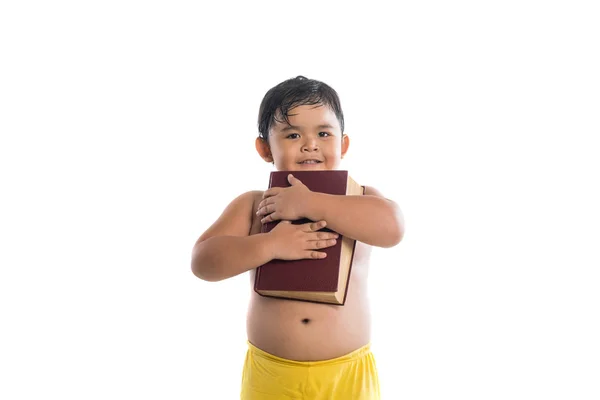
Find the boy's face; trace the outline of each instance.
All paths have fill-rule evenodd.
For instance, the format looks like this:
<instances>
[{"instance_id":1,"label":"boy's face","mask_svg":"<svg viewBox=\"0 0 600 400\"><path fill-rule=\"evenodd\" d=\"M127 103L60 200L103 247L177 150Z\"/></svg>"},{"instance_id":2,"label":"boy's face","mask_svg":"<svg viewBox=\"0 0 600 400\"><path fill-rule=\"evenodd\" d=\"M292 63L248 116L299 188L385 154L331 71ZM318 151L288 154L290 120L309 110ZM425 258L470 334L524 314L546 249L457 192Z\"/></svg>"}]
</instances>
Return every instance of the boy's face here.
<instances>
[{"instance_id":1,"label":"boy's face","mask_svg":"<svg viewBox=\"0 0 600 400\"><path fill-rule=\"evenodd\" d=\"M273 162L277 170L332 170L337 169L348 148L349 142L347 135L342 135L338 119L328 106L320 105L302 105L290 110L288 117L290 125L276 121L270 131L268 144L258 137L256 144L257 149L262 158L268 162Z\"/></svg>"}]
</instances>

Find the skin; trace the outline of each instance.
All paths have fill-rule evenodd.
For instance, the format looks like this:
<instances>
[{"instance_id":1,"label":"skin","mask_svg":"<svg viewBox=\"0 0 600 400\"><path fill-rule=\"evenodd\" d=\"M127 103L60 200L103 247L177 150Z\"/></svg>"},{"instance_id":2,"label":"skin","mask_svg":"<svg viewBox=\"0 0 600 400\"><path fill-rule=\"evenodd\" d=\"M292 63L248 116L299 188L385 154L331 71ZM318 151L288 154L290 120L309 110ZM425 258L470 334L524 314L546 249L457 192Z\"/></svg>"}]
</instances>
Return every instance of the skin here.
<instances>
[{"instance_id":1,"label":"skin","mask_svg":"<svg viewBox=\"0 0 600 400\"><path fill-rule=\"evenodd\" d=\"M251 288L254 282L255 268L275 258L282 259L322 258L325 254L318 250L334 245L337 235L329 232L315 232L325 226L338 233L357 240L346 305L338 306L262 297L252 290L247 315L247 339L256 346L276 356L299 361L315 361L339 357L363 346L371 340L371 320L367 281L372 247L393 247L401 241L404 233L404 221L400 210L395 202L386 198L374 188L365 185L365 196L338 196L312 192L292 174L288 177L291 187L248 192L239 196L229 204L214 224L201 235L194 246L192 254L192 271L198 278L208 281L219 281L248 271ZM305 105L294 108L288 116L291 125L277 122L271 129L268 142L257 137L256 150L265 162L273 163L278 170L337 170L349 147L349 137L340 131L339 121L329 107L321 105ZM277 220L283 220L269 233L259 232L263 223ZM287 221L306 218L317 222L301 225L293 225ZM321 161L313 164L299 163L308 159Z\"/></svg>"}]
</instances>

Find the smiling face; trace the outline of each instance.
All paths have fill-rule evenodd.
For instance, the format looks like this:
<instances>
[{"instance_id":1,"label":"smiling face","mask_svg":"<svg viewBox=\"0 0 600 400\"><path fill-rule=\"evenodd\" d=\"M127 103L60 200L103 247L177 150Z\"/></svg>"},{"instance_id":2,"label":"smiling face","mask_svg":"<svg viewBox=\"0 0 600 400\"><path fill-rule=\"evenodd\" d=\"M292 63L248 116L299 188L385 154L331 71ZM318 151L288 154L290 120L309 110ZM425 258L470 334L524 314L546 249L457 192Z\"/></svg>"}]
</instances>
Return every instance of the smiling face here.
<instances>
[{"instance_id":1,"label":"smiling face","mask_svg":"<svg viewBox=\"0 0 600 400\"><path fill-rule=\"evenodd\" d=\"M341 133L340 125L336 116L328 106L320 105L301 105L290 110L288 114L289 125L285 122L276 121L270 130L268 143L257 137L256 144L257 150L263 159L268 162L273 162L277 170L332 170L337 169L348 149L349 141L348 136Z\"/></svg>"}]
</instances>

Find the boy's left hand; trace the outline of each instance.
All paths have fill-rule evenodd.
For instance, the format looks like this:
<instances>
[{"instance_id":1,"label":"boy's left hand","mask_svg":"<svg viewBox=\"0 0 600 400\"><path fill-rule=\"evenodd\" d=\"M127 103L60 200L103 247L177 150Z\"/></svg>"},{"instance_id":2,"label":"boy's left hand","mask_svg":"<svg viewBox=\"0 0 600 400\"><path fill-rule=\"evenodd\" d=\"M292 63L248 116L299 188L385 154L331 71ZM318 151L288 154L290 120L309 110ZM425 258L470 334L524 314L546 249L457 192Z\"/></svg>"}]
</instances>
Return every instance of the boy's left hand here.
<instances>
[{"instance_id":1,"label":"boy's left hand","mask_svg":"<svg viewBox=\"0 0 600 400\"><path fill-rule=\"evenodd\" d=\"M266 223L277 220L295 220L306 217L306 209L312 192L301 181L290 174L287 181L292 185L289 187L274 187L265 191L263 195L263 200L259 203L258 208L257 215L262 218L260 223Z\"/></svg>"}]
</instances>

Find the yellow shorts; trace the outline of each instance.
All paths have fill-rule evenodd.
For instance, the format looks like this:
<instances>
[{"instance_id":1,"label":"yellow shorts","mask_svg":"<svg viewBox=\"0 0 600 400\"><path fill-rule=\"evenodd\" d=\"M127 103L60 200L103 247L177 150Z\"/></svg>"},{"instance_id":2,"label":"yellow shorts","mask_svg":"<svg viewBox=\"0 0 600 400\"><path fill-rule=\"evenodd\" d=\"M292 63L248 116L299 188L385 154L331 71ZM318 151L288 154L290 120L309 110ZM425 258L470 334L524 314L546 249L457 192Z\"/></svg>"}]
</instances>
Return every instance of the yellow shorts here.
<instances>
[{"instance_id":1,"label":"yellow shorts","mask_svg":"<svg viewBox=\"0 0 600 400\"><path fill-rule=\"evenodd\" d=\"M248 340L248 349L245 360L242 377L241 400L380 400L379 380L374 357L369 344L346 355L328 360L307 362L289 360L272 355L254 346Z\"/></svg>"}]
</instances>

